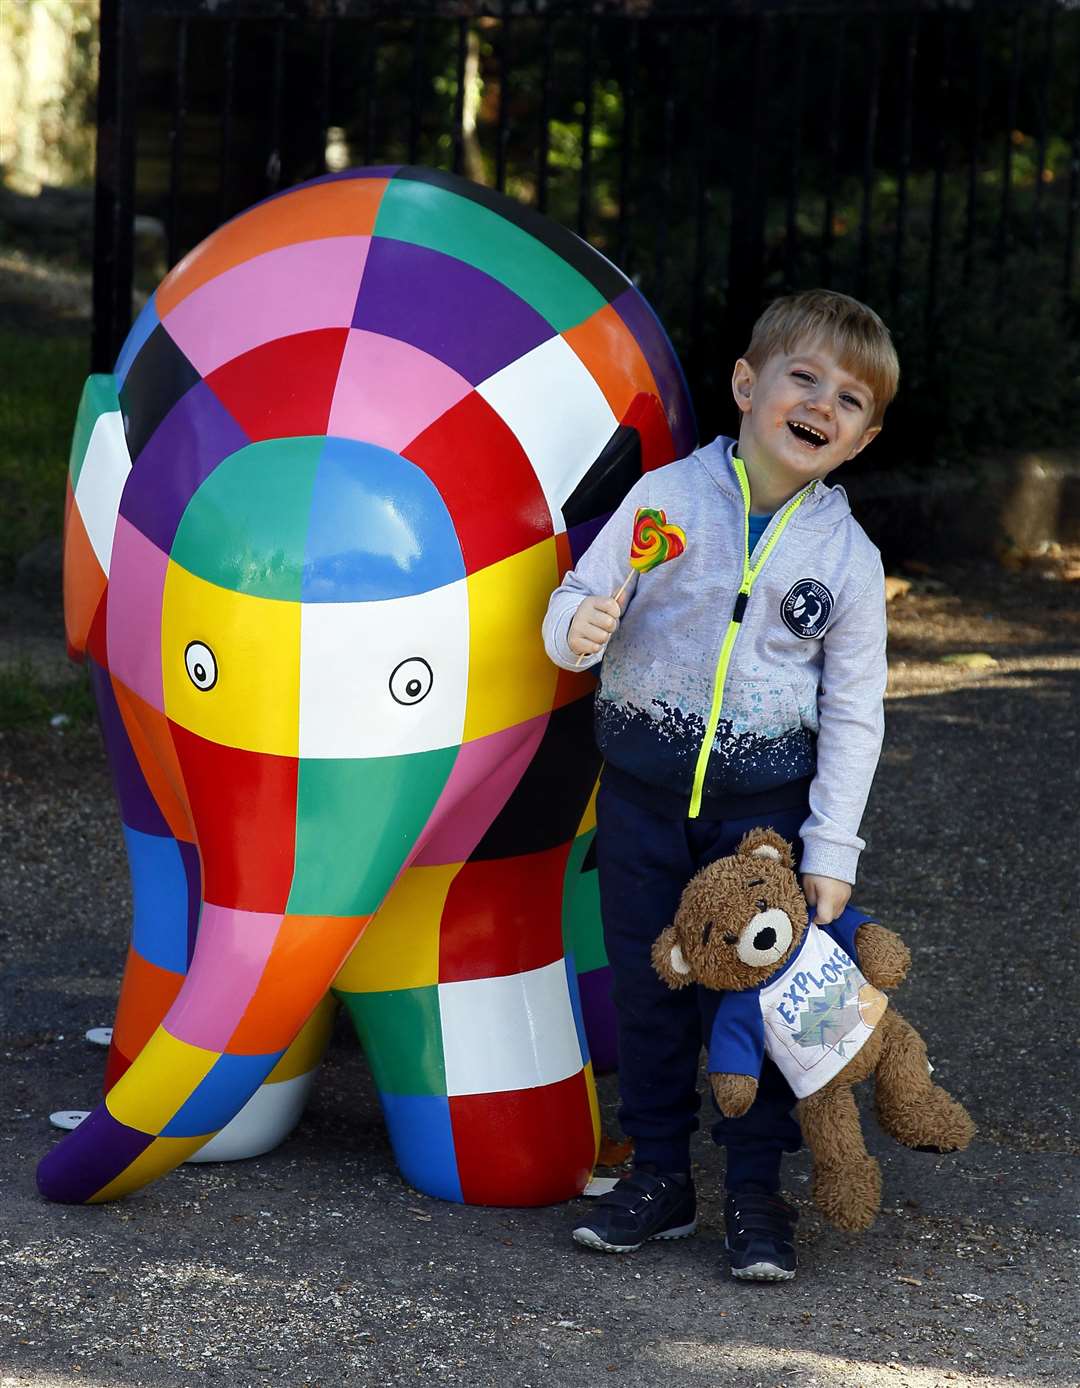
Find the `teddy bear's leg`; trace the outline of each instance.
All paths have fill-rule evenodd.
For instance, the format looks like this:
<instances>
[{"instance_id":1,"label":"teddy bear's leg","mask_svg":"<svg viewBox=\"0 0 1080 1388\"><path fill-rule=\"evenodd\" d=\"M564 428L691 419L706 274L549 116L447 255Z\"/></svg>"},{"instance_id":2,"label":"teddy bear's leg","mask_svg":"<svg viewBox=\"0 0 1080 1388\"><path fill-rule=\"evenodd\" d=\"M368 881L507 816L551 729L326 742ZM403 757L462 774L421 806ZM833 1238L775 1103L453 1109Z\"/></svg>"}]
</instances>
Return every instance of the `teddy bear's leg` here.
<instances>
[{"instance_id":1,"label":"teddy bear's leg","mask_svg":"<svg viewBox=\"0 0 1080 1388\"><path fill-rule=\"evenodd\" d=\"M813 1197L823 1214L841 1229L854 1231L869 1228L880 1206L881 1178L879 1165L866 1151L857 1108L850 1086L823 1089L798 1104L797 1115L813 1159Z\"/></svg>"},{"instance_id":2,"label":"teddy bear's leg","mask_svg":"<svg viewBox=\"0 0 1080 1388\"><path fill-rule=\"evenodd\" d=\"M920 1034L891 1006L880 1023L883 1034L882 1052L876 1072L876 1109L881 1126L899 1142L909 1147L942 1151L955 1151L967 1148L975 1132L975 1125L961 1104L931 1080L925 1045Z\"/></svg>"}]
</instances>

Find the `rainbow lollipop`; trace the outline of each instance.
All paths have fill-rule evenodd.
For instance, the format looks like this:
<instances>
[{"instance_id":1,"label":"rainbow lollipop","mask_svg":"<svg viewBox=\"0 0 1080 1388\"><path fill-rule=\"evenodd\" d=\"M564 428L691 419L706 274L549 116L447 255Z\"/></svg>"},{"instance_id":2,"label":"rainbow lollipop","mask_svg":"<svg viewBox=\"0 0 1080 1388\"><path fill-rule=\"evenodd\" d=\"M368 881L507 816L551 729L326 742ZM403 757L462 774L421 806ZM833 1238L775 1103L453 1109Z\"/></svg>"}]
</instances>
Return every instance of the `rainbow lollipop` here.
<instances>
[{"instance_id":1,"label":"rainbow lollipop","mask_svg":"<svg viewBox=\"0 0 1080 1388\"><path fill-rule=\"evenodd\" d=\"M686 548L686 534L678 525L668 524L665 510L644 507L638 509L635 514L630 551L630 570L614 596L616 603L620 599L635 572L643 574L662 564L680 556ZM585 657L581 654L575 663L579 666Z\"/></svg>"},{"instance_id":2,"label":"rainbow lollipop","mask_svg":"<svg viewBox=\"0 0 1080 1388\"><path fill-rule=\"evenodd\" d=\"M667 523L666 513L663 509L639 508L635 515L630 554L631 570L619 591L619 597L634 572L644 573L682 554L686 546L686 537L684 531L676 525Z\"/></svg>"}]
</instances>

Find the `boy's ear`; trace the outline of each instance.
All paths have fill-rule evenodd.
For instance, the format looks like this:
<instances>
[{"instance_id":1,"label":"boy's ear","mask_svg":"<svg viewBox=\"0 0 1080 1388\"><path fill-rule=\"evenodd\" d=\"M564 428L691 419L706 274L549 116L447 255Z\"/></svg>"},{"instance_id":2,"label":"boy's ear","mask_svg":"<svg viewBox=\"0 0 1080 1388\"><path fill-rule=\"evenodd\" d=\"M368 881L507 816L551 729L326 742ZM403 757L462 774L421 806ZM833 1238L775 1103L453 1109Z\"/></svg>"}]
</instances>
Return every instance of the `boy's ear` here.
<instances>
[{"instance_id":1,"label":"boy's ear","mask_svg":"<svg viewBox=\"0 0 1080 1388\"><path fill-rule=\"evenodd\" d=\"M742 413L746 413L750 410L752 393L756 377L754 370L745 358L739 358L734 367L732 379L732 391L737 406Z\"/></svg>"},{"instance_id":2,"label":"boy's ear","mask_svg":"<svg viewBox=\"0 0 1080 1388\"><path fill-rule=\"evenodd\" d=\"M651 957L654 969L660 978L672 989L681 989L692 982L690 966L686 961L673 926L668 926L661 933L653 944Z\"/></svg>"},{"instance_id":3,"label":"boy's ear","mask_svg":"<svg viewBox=\"0 0 1080 1388\"><path fill-rule=\"evenodd\" d=\"M845 461L849 461L858 455L881 431L882 425L876 425L865 430L861 437Z\"/></svg>"}]
</instances>

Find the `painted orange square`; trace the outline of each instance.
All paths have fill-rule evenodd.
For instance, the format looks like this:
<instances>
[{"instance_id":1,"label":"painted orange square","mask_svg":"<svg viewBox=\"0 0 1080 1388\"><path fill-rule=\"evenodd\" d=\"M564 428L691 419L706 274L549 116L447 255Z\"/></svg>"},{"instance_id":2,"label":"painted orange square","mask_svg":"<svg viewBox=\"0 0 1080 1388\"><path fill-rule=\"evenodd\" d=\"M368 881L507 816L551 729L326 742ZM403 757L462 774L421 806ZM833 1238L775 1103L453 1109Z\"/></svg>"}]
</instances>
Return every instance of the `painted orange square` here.
<instances>
[{"instance_id":1,"label":"painted orange square","mask_svg":"<svg viewBox=\"0 0 1080 1388\"><path fill-rule=\"evenodd\" d=\"M238 264L280 247L306 241L338 236L371 236L378 210L389 180L384 178L345 179L317 185L269 201L226 224L182 260L167 276L154 295L158 316L162 319L196 289Z\"/></svg>"},{"instance_id":2,"label":"painted orange square","mask_svg":"<svg viewBox=\"0 0 1080 1388\"><path fill-rule=\"evenodd\" d=\"M69 654L76 659L82 659L88 645L91 627L107 586L107 578L95 555L78 506L74 499L69 480L65 505L63 588L66 637Z\"/></svg>"},{"instance_id":3,"label":"painted orange square","mask_svg":"<svg viewBox=\"0 0 1080 1388\"><path fill-rule=\"evenodd\" d=\"M617 419L622 421L633 400L640 392L659 398L659 390L650 368L635 339L612 306L607 304L582 323L562 334L595 379Z\"/></svg>"},{"instance_id":4,"label":"painted orange square","mask_svg":"<svg viewBox=\"0 0 1080 1388\"><path fill-rule=\"evenodd\" d=\"M186 975L161 968L144 959L134 948L130 946L124 976L124 980L116 1013L105 1083L106 1092L116 1083L142 1050L159 1025L180 991Z\"/></svg>"},{"instance_id":5,"label":"painted orange square","mask_svg":"<svg viewBox=\"0 0 1080 1388\"><path fill-rule=\"evenodd\" d=\"M255 995L230 1038L227 1054L267 1054L287 1048L330 988L334 978L370 920L370 916L338 916L286 915L265 967Z\"/></svg>"},{"instance_id":6,"label":"painted orange square","mask_svg":"<svg viewBox=\"0 0 1080 1388\"><path fill-rule=\"evenodd\" d=\"M182 775L172 739L169 722L165 715L130 690L118 680L112 679L112 689L138 763L156 804L174 837L185 842L195 842Z\"/></svg>"}]
</instances>

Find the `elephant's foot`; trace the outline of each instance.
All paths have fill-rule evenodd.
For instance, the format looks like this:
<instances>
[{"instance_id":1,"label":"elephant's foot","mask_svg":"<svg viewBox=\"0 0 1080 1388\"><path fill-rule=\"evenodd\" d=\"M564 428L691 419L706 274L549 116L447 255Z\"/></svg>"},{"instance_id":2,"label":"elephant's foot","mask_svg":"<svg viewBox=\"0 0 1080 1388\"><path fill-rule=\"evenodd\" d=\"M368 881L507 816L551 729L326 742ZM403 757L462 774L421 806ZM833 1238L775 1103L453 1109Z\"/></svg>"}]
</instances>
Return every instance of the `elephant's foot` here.
<instances>
[{"instance_id":1,"label":"elephant's foot","mask_svg":"<svg viewBox=\"0 0 1080 1388\"><path fill-rule=\"evenodd\" d=\"M380 1094L395 1158L404 1179L417 1190L435 1197L470 1204L525 1207L559 1203L581 1194L592 1175L599 1137L590 1075L583 1070L563 1081L526 1090L453 1096Z\"/></svg>"},{"instance_id":2,"label":"elephant's foot","mask_svg":"<svg viewBox=\"0 0 1080 1388\"><path fill-rule=\"evenodd\" d=\"M813 1199L827 1219L841 1229L854 1232L864 1230L871 1225L880 1207L881 1197L881 1175L879 1165L871 1156L855 1157L841 1166L816 1166L813 1175Z\"/></svg>"}]
</instances>

